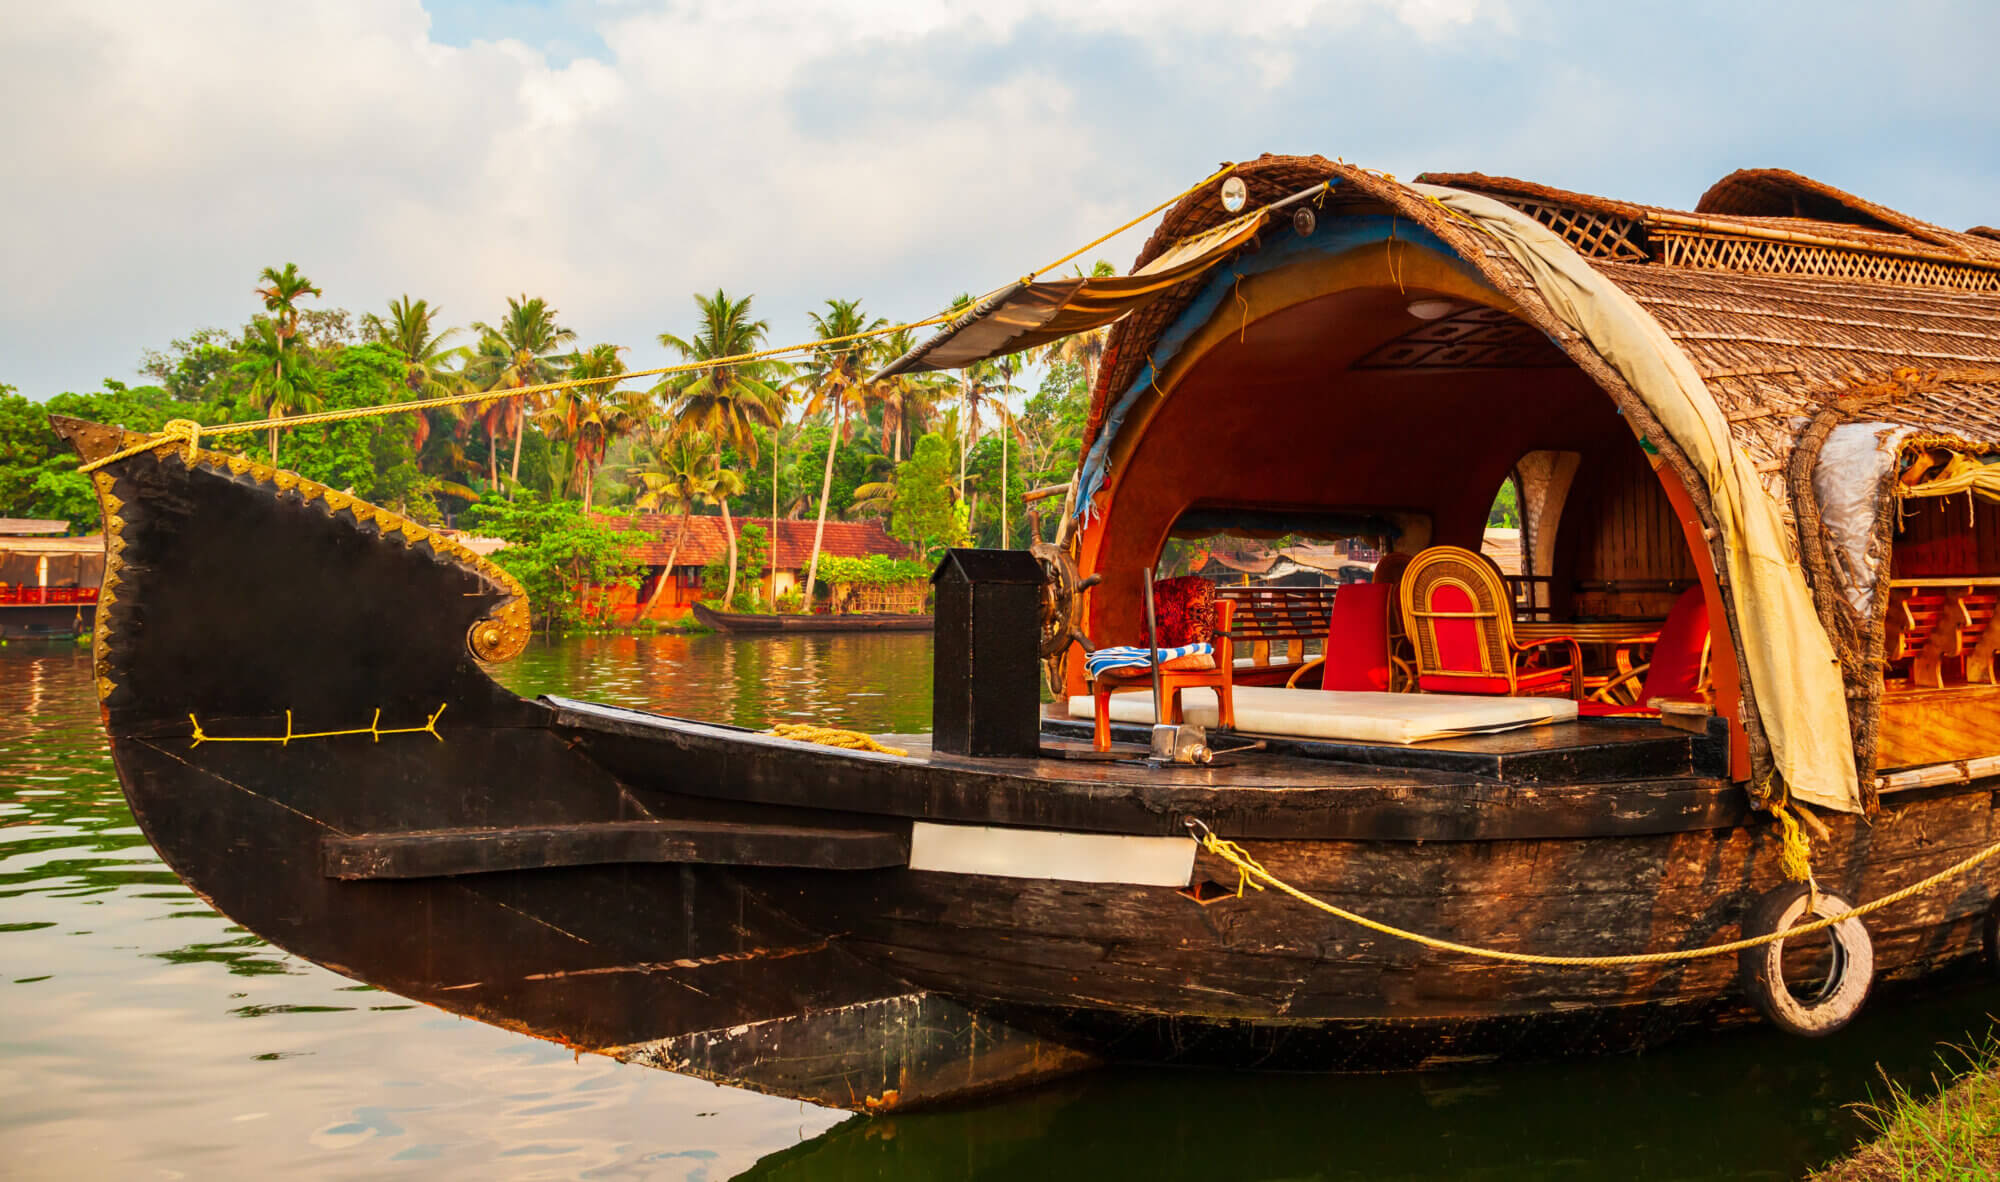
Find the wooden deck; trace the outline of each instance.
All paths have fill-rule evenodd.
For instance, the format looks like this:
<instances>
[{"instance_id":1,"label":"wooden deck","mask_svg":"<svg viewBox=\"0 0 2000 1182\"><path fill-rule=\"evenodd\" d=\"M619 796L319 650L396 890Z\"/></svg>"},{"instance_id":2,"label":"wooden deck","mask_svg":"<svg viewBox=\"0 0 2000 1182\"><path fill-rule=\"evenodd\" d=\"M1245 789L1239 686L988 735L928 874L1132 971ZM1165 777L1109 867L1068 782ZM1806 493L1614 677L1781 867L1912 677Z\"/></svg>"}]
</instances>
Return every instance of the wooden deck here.
<instances>
[{"instance_id":1,"label":"wooden deck","mask_svg":"<svg viewBox=\"0 0 2000 1182\"><path fill-rule=\"evenodd\" d=\"M739 729L552 697L557 725L597 764L641 793L971 824L1014 825L1140 835L1186 835L1188 818L1199 818L1234 836L1422 841L1637 835L1735 826L1749 816L1742 791L1724 778L1695 773L1696 751L1720 742L1652 725L1621 722L1575 723L1405 747L1272 739L1262 751L1224 755L1213 766L1155 766L1140 758L1121 761L950 756L931 752L927 736L885 736L910 754L900 757L809 745ZM1048 719L1043 732L1053 740L1087 734L1089 722ZM1115 732L1127 741L1144 737L1140 727ZM1218 750L1236 745L1232 737L1211 735Z\"/></svg>"}]
</instances>

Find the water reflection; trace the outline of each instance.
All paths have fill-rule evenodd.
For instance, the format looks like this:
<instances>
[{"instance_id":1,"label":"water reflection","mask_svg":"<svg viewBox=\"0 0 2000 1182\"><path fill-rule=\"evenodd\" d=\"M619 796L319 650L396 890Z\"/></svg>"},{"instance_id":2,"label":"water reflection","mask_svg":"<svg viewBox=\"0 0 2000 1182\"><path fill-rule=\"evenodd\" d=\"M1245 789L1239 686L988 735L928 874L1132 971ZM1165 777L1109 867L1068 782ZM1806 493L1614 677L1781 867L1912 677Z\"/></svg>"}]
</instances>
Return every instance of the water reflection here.
<instances>
[{"instance_id":1,"label":"water reflection","mask_svg":"<svg viewBox=\"0 0 2000 1182\"><path fill-rule=\"evenodd\" d=\"M1868 1097L1877 1062L1901 1078L1921 1080L1940 1040L1963 1041L2000 999L1987 985L1920 1000L1877 997L1853 1030L1812 1043L1760 1031L1635 1058L1422 1077L1311 1078L1153 1072L1102 1072L1022 1097L943 1114L868 1120L607 1061L413 1005L286 956L212 912L159 862L136 829L111 773L82 649L18 644L0 647L0 1138L6 1172L22 1176L463 1175L506 1177L856 1179L1127 1177L1236 1178L1794 1177L1853 1142L1861 1126L1842 1106ZM720 636L608 637L533 647L502 674L521 693L549 692L752 726L808 720L884 733L927 730L931 669L928 637L888 634L731 640Z\"/></svg>"},{"instance_id":2,"label":"water reflection","mask_svg":"<svg viewBox=\"0 0 2000 1182\"><path fill-rule=\"evenodd\" d=\"M558 645L535 645L504 670L509 687L526 695L553 693L689 717L761 728L781 722L811 721L879 733L928 731L932 676L931 643L924 634L885 633L881 634L799 634L762 638L733 638L719 634L591 637Z\"/></svg>"}]
</instances>

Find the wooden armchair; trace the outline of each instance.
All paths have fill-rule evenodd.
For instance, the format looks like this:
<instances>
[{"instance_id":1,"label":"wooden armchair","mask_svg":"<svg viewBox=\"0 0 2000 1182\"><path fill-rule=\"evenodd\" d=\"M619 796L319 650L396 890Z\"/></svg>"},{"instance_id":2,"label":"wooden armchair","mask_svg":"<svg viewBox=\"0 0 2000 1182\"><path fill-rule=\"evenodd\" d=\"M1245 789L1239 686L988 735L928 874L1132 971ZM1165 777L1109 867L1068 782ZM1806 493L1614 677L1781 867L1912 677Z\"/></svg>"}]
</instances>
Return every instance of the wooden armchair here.
<instances>
[{"instance_id":1,"label":"wooden armchair","mask_svg":"<svg viewBox=\"0 0 2000 1182\"><path fill-rule=\"evenodd\" d=\"M1456 546L1435 546L1414 557L1399 582L1399 599L1415 656L1417 688L1422 692L1538 697L1555 693L1580 699L1582 661L1579 645L1569 636L1554 636L1521 645L1514 636L1511 598L1499 572L1480 555Z\"/></svg>"},{"instance_id":2,"label":"wooden armchair","mask_svg":"<svg viewBox=\"0 0 2000 1182\"><path fill-rule=\"evenodd\" d=\"M1180 723L1184 718L1180 691L1190 687L1213 687L1217 692L1221 728L1234 728L1233 691L1234 654L1230 629L1234 604L1214 595L1214 585L1196 575L1154 582L1160 649L1169 650L1192 644L1211 644L1213 652L1180 657L1162 662L1160 674L1165 717L1157 721ZM1099 752L1110 749L1109 698L1115 692L1141 690L1150 693L1153 675L1149 664L1106 670L1090 679L1094 711L1093 747Z\"/></svg>"}]
</instances>

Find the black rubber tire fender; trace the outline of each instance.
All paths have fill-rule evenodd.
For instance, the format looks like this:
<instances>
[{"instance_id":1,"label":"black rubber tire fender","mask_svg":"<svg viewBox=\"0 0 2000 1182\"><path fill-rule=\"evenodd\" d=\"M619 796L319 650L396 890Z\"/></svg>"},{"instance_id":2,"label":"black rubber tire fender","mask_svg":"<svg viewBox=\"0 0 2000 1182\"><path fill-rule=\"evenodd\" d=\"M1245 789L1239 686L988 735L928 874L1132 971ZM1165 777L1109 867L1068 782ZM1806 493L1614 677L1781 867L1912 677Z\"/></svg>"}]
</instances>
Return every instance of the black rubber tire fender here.
<instances>
[{"instance_id":1,"label":"black rubber tire fender","mask_svg":"<svg viewBox=\"0 0 2000 1182\"><path fill-rule=\"evenodd\" d=\"M1827 982L1815 998L1802 999L1791 993L1782 976L1783 939L1739 951L1739 984L1750 1001L1767 1020L1789 1033L1807 1037L1822 1037L1843 1028L1856 1016L1871 987L1874 968L1872 942L1859 918L1851 917L1807 939L1832 939L1833 961ZM1805 883L1788 883L1765 893L1750 909L1743 920L1742 935L1751 938L1789 929L1812 918L1827 918L1852 909L1848 903L1836 896L1820 891L1815 906Z\"/></svg>"}]
</instances>

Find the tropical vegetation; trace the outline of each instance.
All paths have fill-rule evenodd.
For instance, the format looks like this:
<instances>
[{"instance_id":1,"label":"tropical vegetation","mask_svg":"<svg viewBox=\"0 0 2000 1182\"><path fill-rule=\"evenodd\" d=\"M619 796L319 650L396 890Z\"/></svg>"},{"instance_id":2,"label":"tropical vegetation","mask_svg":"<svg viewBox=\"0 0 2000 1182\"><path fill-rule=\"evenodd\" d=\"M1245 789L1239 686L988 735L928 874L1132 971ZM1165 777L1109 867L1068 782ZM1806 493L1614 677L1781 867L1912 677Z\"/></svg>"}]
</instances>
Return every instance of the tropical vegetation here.
<instances>
[{"instance_id":1,"label":"tropical vegetation","mask_svg":"<svg viewBox=\"0 0 2000 1182\"><path fill-rule=\"evenodd\" d=\"M295 262L264 268L246 291L245 321L235 329L202 328L141 358L142 385L107 380L98 390L33 398L0 384L0 516L62 518L79 534L99 528L94 490L48 425L48 414L66 414L150 432L179 417L208 427L202 445L277 464L430 524L462 527L506 539L501 561L524 580L542 620L563 625L587 618L593 600L582 589L637 581L625 554L642 511L672 516L668 564L677 565L694 514L719 513L728 545L712 585L739 610L771 610L778 600L761 596L771 522L783 516L815 521L803 598L822 600L829 581L855 587L918 579L946 546L1026 546L1024 492L1069 481L1077 458L1102 337L1089 336L956 372L874 376L917 340L856 298L827 299L798 333L775 333L749 295L720 289L693 297L692 315L657 334L674 361L694 366L650 381L628 377L627 349L611 341L586 345L548 298L520 292L493 319L449 322L435 302L406 293L361 316L334 306ZM910 548L910 559L852 560L822 553L829 520L874 520ZM216 427L452 396L463 401L388 415L216 435ZM820 343L791 356L729 360L799 338Z\"/></svg>"}]
</instances>

